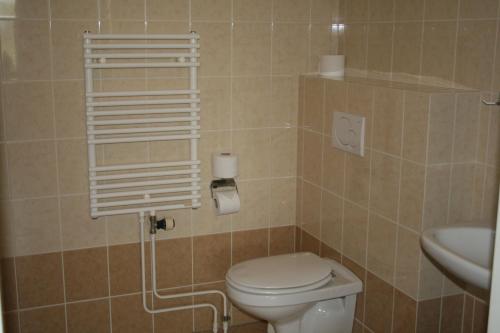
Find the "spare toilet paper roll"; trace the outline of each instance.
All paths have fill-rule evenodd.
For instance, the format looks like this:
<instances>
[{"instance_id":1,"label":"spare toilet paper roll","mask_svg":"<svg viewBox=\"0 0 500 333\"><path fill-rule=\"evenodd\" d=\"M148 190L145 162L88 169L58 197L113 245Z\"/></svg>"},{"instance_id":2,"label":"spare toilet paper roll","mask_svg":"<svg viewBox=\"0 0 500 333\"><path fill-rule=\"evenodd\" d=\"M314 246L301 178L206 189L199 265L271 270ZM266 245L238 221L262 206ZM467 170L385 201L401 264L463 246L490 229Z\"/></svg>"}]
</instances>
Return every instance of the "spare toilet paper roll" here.
<instances>
[{"instance_id":1,"label":"spare toilet paper roll","mask_svg":"<svg viewBox=\"0 0 500 333\"><path fill-rule=\"evenodd\" d=\"M214 153L212 156L212 172L214 177L219 178L224 178L228 179L231 178L235 178L238 174L238 159L236 155L229 153Z\"/></svg>"},{"instance_id":2,"label":"spare toilet paper roll","mask_svg":"<svg viewBox=\"0 0 500 333\"><path fill-rule=\"evenodd\" d=\"M214 198L216 205L216 210L218 215L230 214L238 212L240 209L240 201L239 196L236 190L227 190L225 191L219 191L214 193Z\"/></svg>"},{"instance_id":3,"label":"spare toilet paper roll","mask_svg":"<svg viewBox=\"0 0 500 333\"><path fill-rule=\"evenodd\" d=\"M320 75L330 76L334 76L338 77L344 75L344 71L345 57L344 55L325 55L320 57L319 70Z\"/></svg>"}]
</instances>

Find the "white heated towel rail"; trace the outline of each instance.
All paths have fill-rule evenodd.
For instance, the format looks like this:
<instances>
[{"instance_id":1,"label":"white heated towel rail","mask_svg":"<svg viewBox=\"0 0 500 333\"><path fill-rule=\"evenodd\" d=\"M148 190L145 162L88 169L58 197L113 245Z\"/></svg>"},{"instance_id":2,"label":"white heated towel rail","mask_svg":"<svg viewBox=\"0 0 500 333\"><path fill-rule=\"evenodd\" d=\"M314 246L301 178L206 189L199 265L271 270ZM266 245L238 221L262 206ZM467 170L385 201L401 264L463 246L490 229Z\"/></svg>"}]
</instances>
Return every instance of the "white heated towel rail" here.
<instances>
[{"instance_id":1,"label":"white heated towel rail","mask_svg":"<svg viewBox=\"0 0 500 333\"><path fill-rule=\"evenodd\" d=\"M199 64L199 35L195 32L187 34L124 35L84 33L85 84L90 192L90 208L92 217L151 212L187 208L196 208L200 206L200 163L197 152L199 135L200 92L197 86L197 68ZM128 69L141 69L182 68L189 70L189 89L168 89L149 91L95 91L94 80L99 77L97 71ZM190 140L190 156L188 160L133 164L105 165L97 165L96 148L99 145L180 140Z\"/></svg>"}]
</instances>

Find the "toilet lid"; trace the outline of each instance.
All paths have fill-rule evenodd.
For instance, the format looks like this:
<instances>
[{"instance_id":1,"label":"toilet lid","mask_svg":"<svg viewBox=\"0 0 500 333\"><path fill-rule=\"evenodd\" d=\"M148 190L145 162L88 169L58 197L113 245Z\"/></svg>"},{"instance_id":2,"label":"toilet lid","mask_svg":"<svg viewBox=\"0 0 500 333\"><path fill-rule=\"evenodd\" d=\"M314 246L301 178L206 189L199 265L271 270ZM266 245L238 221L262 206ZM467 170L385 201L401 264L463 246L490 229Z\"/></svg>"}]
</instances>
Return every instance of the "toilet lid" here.
<instances>
[{"instance_id":1,"label":"toilet lid","mask_svg":"<svg viewBox=\"0 0 500 333\"><path fill-rule=\"evenodd\" d=\"M264 289L284 289L295 288L313 284L329 277L332 269L328 262L314 254L305 252L306 253L299 253L260 258L243 262L231 267L227 274L227 278L233 282L245 287Z\"/></svg>"}]
</instances>

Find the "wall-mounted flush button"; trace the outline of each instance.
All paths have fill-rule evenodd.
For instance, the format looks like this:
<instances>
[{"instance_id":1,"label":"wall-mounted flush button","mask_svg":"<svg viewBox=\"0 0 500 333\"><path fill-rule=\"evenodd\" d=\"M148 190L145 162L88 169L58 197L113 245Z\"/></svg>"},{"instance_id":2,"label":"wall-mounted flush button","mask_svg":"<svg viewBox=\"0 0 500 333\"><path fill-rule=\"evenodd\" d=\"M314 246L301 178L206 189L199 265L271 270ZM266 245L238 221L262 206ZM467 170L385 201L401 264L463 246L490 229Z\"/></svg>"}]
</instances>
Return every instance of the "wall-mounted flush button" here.
<instances>
[{"instance_id":1,"label":"wall-mounted flush button","mask_svg":"<svg viewBox=\"0 0 500 333\"><path fill-rule=\"evenodd\" d=\"M339 112L334 112L332 131L332 144L333 146L342 150L350 152L357 155L364 156L365 119L365 117L363 117L347 113Z\"/></svg>"}]
</instances>

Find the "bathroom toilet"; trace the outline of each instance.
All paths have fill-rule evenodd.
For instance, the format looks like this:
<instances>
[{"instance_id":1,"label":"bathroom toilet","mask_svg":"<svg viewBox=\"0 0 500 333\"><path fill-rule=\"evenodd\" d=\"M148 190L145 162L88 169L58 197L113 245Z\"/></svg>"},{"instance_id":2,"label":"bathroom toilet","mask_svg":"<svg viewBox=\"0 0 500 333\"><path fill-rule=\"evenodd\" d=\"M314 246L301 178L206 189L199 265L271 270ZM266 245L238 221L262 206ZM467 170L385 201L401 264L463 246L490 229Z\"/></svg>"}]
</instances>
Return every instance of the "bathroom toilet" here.
<instances>
[{"instance_id":1,"label":"bathroom toilet","mask_svg":"<svg viewBox=\"0 0 500 333\"><path fill-rule=\"evenodd\" d=\"M362 282L350 271L336 261L319 257L313 253L304 252L260 258L242 262L231 267L226 275L226 284L228 296L234 304L242 310L256 317L268 321L268 333L351 333L353 324L356 298L357 293L362 292Z\"/></svg>"}]
</instances>

